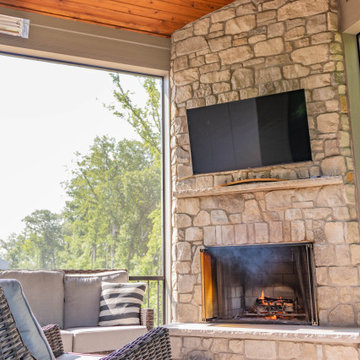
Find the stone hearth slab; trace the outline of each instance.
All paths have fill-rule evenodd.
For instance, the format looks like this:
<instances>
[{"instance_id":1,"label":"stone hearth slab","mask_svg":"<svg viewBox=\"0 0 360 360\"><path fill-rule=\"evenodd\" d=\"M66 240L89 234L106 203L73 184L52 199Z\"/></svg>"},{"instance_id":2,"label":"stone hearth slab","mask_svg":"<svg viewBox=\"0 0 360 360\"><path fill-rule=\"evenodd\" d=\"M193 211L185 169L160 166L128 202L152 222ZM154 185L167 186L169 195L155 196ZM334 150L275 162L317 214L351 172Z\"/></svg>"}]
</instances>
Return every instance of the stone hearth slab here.
<instances>
[{"instance_id":1,"label":"stone hearth slab","mask_svg":"<svg viewBox=\"0 0 360 360\"><path fill-rule=\"evenodd\" d=\"M307 360L351 360L360 359L359 345L360 341L360 330L356 328L339 328L302 326L278 325L232 324L223 324L185 323L167 325L170 333L173 360Z\"/></svg>"},{"instance_id":2,"label":"stone hearth slab","mask_svg":"<svg viewBox=\"0 0 360 360\"><path fill-rule=\"evenodd\" d=\"M283 325L230 324L180 323L176 323L165 326L169 329L170 336L190 337L206 337L236 339L240 340L245 339L285 341L300 342L323 343L330 343L349 344L360 343L360 328L339 328L329 327L307 326Z\"/></svg>"}]
</instances>

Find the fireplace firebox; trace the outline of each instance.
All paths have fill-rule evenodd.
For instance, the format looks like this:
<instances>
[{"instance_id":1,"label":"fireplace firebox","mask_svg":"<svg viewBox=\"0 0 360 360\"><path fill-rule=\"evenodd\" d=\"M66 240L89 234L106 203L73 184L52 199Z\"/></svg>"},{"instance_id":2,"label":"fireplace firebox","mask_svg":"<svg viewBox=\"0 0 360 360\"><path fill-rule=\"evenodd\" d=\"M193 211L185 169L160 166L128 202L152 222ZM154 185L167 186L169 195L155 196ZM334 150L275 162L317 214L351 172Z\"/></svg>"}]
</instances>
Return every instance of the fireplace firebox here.
<instances>
[{"instance_id":1,"label":"fireplace firebox","mask_svg":"<svg viewBox=\"0 0 360 360\"><path fill-rule=\"evenodd\" d=\"M307 324L318 325L318 320L314 273L313 247L312 243L295 244L227 246L223 247L207 247L201 251L202 299L203 320L214 322L267 323L298 324Z\"/></svg>"}]
</instances>

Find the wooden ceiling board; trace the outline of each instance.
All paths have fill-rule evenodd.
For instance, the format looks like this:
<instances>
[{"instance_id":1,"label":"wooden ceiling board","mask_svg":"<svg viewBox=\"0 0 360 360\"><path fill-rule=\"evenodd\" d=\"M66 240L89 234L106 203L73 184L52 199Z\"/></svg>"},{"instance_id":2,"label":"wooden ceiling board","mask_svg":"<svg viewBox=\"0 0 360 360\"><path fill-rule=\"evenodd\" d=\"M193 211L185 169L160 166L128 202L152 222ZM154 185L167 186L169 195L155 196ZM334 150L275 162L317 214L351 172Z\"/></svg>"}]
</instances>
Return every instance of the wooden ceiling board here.
<instances>
[{"instance_id":1,"label":"wooden ceiling board","mask_svg":"<svg viewBox=\"0 0 360 360\"><path fill-rule=\"evenodd\" d=\"M164 20L157 18L153 18L139 14L129 13L111 10L102 7L101 10L98 8L91 5L86 6L86 7L76 1L67 1L65 6L63 5L56 7L55 8L53 0L31 0L32 6L30 10L28 7L22 7L18 6L17 9L48 15L97 24L108 26L115 28L122 28L148 33L154 33L160 35L169 28L172 29L177 26L182 27L182 23L178 23L170 20ZM95 14L97 12L101 12L101 16ZM45 11L44 5L47 7Z\"/></svg>"},{"instance_id":2,"label":"wooden ceiling board","mask_svg":"<svg viewBox=\"0 0 360 360\"><path fill-rule=\"evenodd\" d=\"M234 1L232 0L119 0L0 0L0 6L52 16L107 26L110 27L145 33L159 36L170 37L172 33L189 23Z\"/></svg>"}]
</instances>

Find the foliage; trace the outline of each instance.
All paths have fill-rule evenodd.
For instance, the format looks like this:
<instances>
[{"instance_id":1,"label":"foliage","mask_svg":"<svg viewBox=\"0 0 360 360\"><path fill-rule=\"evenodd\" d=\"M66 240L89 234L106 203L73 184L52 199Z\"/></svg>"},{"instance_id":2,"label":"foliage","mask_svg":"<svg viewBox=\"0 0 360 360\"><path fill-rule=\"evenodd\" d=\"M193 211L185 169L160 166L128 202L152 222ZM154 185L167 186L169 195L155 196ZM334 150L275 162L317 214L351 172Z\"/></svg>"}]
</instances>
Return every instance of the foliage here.
<instances>
[{"instance_id":1,"label":"foliage","mask_svg":"<svg viewBox=\"0 0 360 360\"><path fill-rule=\"evenodd\" d=\"M145 109L134 104L132 100L130 91L124 89L121 83L119 74L111 74L115 88L113 92L114 96L117 101L117 106L108 106L109 110L113 111L113 114L128 122L143 141L143 142L153 153L158 155L158 159L161 152L161 115L160 92L156 85L156 81L152 78L145 78L143 82L143 86L148 96Z\"/></svg>"},{"instance_id":2,"label":"foliage","mask_svg":"<svg viewBox=\"0 0 360 360\"><path fill-rule=\"evenodd\" d=\"M33 257L38 264L40 268L57 268L57 259L59 251L62 249L62 218L56 214L52 213L48 210L36 210L31 215L24 217L25 229L25 238L27 241L29 247L29 251L33 254Z\"/></svg>"},{"instance_id":3,"label":"foliage","mask_svg":"<svg viewBox=\"0 0 360 360\"><path fill-rule=\"evenodd\" d=\"M52 213L48 210L36 210L22 220L25 224L25 229L23 233L18 235L14 234L10 235L7 241L1 241L1 246L6 252L6 260L8 260L13 268L32 268L53 269L57 268L60 253L63 247L62 226L62 220L59 215Z\"/></svg>"},{"instance_id":4,"label":"foliage","mask_svg":"<svg viewBox=\"0 0 360 360\"><path fill-rule=\"evenodd\" d=\"M66 267L74 267L74 263L79 266L84 267L112 268L125 267L132 271L131 259L136 255L141 257L146 253L148 237L152 229L152 225L149 215L156 207L159 201L160 195L159 169L153 165L153 159L151 154L141 142L125 140L118 142L103 136L102 138L96 138L89 154L82 156L78 154L77 168L74 170L72 179L66 185L67 192L71 199L66 205L65 216L69 225L71 236L67 242L69 256ZM84 263L84 258L91 261Z\"/></svg>"},{"instance_id":5,"label":"foliage","mask_svg":"<svg viewBox=\"0 0 360 360\"><path fill-rule=\"evenodd\" d=\"M146 252L144 256L140 257L136 255L131 259L132 269L134 269L133 275L143 275L143 274L156 276L162 273L161 264L162 266L162 258L161 235L161 208L159 203L155 210L153 210L149 216L152 222L152 231L149 236L149 240L147 244Z\"/></svg>"},{"instance_id":6,"label":"foliage","mask_svg":"<svg viewBox=\"0 0 360 360\"><path fill-rule=\"evenodd\" d=\"M0 244L2 251L2 255L10 264L11 268L32 268L32 265L27 264L31 264L32 254L27 251L26 246L26 240L22 234L11 233L6 241L0 239Z\"/></svg>"}]
</instances>

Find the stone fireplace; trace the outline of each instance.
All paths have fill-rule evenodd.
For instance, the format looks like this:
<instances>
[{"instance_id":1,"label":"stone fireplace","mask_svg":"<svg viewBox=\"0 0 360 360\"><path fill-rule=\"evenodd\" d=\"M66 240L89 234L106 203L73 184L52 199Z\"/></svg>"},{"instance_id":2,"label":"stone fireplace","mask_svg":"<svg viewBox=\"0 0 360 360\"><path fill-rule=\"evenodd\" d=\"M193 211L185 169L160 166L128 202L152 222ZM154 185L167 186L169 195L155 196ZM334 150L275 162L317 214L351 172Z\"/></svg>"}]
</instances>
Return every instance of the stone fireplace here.
<instances>
[{"instance_id":1,"label":"stone fireplace","mask_svg":"<svg viewBox=\"0 0 360 360\"><path fill-rule=\"evenodd\" d=\"M313 248L312 243L299 244L255 245L216 247L207 247L201 250L202 317L204 321L220 323L259 323L317 325L318 323L314 281L313 256Z\"/></svg>"},{"instance_id":2,"label":"stone fireplace","mask_svg":"<svg viewBox=\"0 0 360 360\"><path fill-rule=\"evenodd\" d=\"M337 0L238 0L227 6L197 21L174 33L172 39L171 85L172 95L171 124L171 170L173 195L172 218L172 322L202 324L204 303L202 292L200 253L206 248L261 245L312 244L314 257L315 317L321 327L352 327L360 325L360 243L353 174L354 167L351 144L351 134L347 105L347 89L345 81L342 39L337 27L338 17ZM305 89L312 155L313 161L300 163L201 175L192 175L190 148L186 114L188 109L298 89ZM280 355L280 345L275 341L283 341L280 334L260 355L255 356L260 335L241 335L241 342L235 334L214 337L227 338L226 345L212 348L200 342L183 339L180 330L174 330L175 341L181 341L181 358L197 347L210 354L232 354L230 342L241 347L243 359L286 359L286 350ZM272 177L287 180L273 183L251 183L226 187L216 187L235 180ZM348 354L358 353L355 344L360 342L358 334L350 341L338 336L341 347L349 346ZM302 289L286 283L278 286L293 288L289 298L299 298ZM298 354L291 358L320 359L324 357L305 357L306 347L299 347ZM257 291L243 301L254 304L261 295ZM334 353L323 345L321 354ZM296 263L292 262L293 276L297 277ZM209 333L199 331L202 337L212 339ZM263 295L270 298L279 296L273 292ZM327 359L345 358L329 355L323 355ZM240 284L233 292L244 291ZM327 337L322 343L334 342ZM286 325L290 334L292 325ZM306 322L314 322L310 316ZM289 335L293 342L299 341Z\"/></svg>"},{"instance_id":3,"label":"stone fireplace","mask_svg":"<svg viewBox=\"0 0 360 360\"><path fill-rule=\"evenodd\" d=\"M341 177L336 176L312 179L294 180L272 184L271 191L268 184L250 184L212 190L212 197L206 191L190 190L180 193L177 201L179 213L175 214L178 240L174 245L174 288L173 295L177 297L174 310L177 321L190 322L198 322L202 320L201 276L200 252L204 247L264 244L313 243L319 321L320 325L353 326L358 323L358 305L360 301L360 291L357 265L359 261L357 253L359 247L358 222L350 219L350 210L346 202L346 193ZM348 220L342 220L344 215Z\"/></svg>"}]
</instances>

